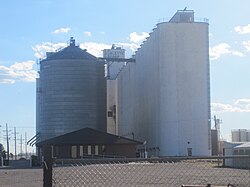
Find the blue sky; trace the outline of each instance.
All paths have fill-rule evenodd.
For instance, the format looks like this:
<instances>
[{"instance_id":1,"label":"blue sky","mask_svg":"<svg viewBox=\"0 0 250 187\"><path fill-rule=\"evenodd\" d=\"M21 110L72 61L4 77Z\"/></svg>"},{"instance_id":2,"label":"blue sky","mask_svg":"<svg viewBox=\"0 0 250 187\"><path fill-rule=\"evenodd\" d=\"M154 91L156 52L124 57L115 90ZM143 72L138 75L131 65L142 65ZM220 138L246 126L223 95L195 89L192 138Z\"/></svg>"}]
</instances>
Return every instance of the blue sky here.
<instances>
[{"instance_id":1,"label":"blue sky","mask_svg":"<svg viewBox=\"0 0 250 187\"><path fill-rule=\"evenodd\" d=\"M195 17L209 19L209 28L211 71L211 89L212 115L216 114L222 121L221 129L223 138L230 138L230 130L238 128L250 128L250 89L249 85L250 75L250 17L249 10L250 0L212 0L208 1L190 0L178 0L174 1L164 0L155 1L151 0L109 0L103 1L99 0L27 0L23 1L9 0L0 3L0 78L0 109L1 141L3 141L5 123L7 122L11 130L11 142L13 146L13 127L17 127L18 137L26 132L29 140L35 133L35 81L38 59L44 57L45 51L53 51L61 47L65 47L71 35L82 48L87 48L88 52L100 57L102 48L109 48L111 44L116 43L124 47L127 51L127 57L133 53L147 35L155 26L159 20L171 18L176 11L187 7L195 11Z\"/></svg>"}]
</instances>

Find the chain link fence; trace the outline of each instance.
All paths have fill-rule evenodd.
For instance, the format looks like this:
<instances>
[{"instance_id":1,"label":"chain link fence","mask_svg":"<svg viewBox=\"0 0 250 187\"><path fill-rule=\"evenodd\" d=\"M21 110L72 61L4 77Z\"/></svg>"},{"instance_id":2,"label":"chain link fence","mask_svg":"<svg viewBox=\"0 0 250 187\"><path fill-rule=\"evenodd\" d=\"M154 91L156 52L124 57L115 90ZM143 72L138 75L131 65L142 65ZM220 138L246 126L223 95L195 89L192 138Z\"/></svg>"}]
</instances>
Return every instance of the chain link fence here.
<instances>
[{"instance_id":1,"label":"chain link fence","mask_svg":"<svg viewBox=\"0 0 250 187\"><path fill-rule=\"evenodd\" d=\"M62 186L72 186L76 187L89 186L144 186L165 186L169 187L194 186L229 186L250 187L250 156L242 156L220 157L177 157L161 158L139 159L70 159L59 159L54 161L52 171L52 185L57 187Z\"/></svg>"}]
</instances>

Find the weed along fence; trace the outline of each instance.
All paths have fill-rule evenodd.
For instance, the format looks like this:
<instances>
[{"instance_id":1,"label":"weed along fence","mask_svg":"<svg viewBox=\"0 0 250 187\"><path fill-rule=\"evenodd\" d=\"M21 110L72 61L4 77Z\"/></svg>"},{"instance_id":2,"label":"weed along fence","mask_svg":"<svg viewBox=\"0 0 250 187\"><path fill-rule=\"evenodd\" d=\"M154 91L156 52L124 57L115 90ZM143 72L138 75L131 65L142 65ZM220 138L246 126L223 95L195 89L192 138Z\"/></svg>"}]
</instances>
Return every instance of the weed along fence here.
<instances>
[{"instance_id":1,"label":"weed along fence","mask_svg":"<svg viewBox=\"0 0 250 187\"><path fill-rule=\"evenodd\" d=\"M170 187L193 186L225 186L250 187L250 156L240 155L242 156L212 157L173 157L161 158L139 159L56 159L52 162L45 163L44 166L44 182L53 186L72 186L76 187L87 186L145 186L165 186ZM52 167L48 166L48 163L52 163Z\"/></svg>"}]
</instances>

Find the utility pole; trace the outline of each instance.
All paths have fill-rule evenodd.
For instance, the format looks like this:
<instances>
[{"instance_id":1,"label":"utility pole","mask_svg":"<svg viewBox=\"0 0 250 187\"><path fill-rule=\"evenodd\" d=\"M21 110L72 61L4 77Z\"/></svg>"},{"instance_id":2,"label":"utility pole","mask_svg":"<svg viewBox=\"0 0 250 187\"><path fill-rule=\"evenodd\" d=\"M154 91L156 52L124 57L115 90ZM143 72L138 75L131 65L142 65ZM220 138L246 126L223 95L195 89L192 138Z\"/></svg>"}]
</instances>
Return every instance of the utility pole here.
<instances>
[{"instance_id":1,"label":"utility pole","mask_svg":"<svg viewBox=\"0 0 250 187\"><path fill-rule=\"evenodd\" d=\"M20 155L22 159L22 135L21 133L20 142Z\"/></svg>"},{"instance_id":2,"label":"utility pole","mask_svg":"<svg viewBox=\"0 0 250 187\"><path fill-rule=\"evenodd\" d=\"M27 133L25 131L25 158L27 159L28 158L27 151Z\"/></svg>"},{"instance_id":3,"label":"utility pole","mask_svg":"<svg viewBox=\"0 0 250 187\"><path fill-rule=\"evenodd\" d=\"M22 158L23 152L23 140L26 140L24 139L23 138L21 133L20 135L20 139L17 140L20 140L20 158Z\"/></svg>"},{"instance_id":4,"label":"utility pole","mask_svg":"<svg viewBox=\"0 0 250 187\"><path fill-rule=\"evenodd\" d=\"M8 130L8 125L6 122L6 130L7 144L7 159L9 162L9 138L8 133L9 135Z\"/></svg>"},{"instance_id":5,"label":"utility pole","mask_svg":"<svg viewBox=\"0 0 250 187\"><path fill-rule=\"evenodd\" d=\"M7 149L7 159L8 161L6 162L9 162L9 134L8 125L6 122L6 131L5 129L6 133L6 137Z\"/></svg>"},{"instance_id":6,"label":"utility pole","mask_svg":"<svg viewBox=\"0 0 250 187\"><path fill-rule=\"evenodd\" d=\"M17 160L17 156L16 147L16 139L17 141L16 136L17 133L16 132L16 127L14 127L14 147L15 151L14 149L15 153L15 160Z\"/></svg>"}]
</instances>

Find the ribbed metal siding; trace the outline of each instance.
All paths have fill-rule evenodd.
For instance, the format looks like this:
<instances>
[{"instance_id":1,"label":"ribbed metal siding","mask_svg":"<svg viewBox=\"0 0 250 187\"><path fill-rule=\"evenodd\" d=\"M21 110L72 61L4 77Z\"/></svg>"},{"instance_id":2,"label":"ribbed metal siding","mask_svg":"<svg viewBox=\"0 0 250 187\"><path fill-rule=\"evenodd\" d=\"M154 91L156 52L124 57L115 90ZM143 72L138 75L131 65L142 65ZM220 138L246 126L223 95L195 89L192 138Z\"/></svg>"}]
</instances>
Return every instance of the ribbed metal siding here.
<instances>
[{"instance_id":1,"label":"ribbed metal siding","mask_svg":"<svg viewBox=\"0 0 250 187\"><path fill-rule=\"evenodd\" d=\"M39 87L36 89L39 90L39 117L39 124L37 125L37 129L41 136L41 140L43 140L60 135L86 127L94 128L99 130L106 131L106 82L104 76L104 64L101 62L72 59L68 60L58 59L60 60L45 60L41 62L40 69Z\"/></svg>"}]
</instances>

